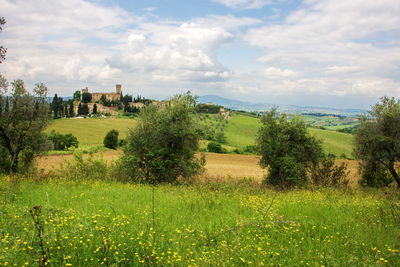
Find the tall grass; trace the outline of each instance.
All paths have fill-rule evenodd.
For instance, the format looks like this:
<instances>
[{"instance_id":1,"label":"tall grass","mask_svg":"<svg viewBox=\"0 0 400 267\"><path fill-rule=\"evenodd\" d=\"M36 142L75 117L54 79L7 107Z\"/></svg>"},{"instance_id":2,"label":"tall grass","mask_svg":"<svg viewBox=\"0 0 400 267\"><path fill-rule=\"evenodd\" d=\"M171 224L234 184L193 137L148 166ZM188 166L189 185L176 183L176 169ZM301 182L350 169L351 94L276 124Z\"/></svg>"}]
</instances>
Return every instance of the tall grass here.
<instances>
[{"instance_id":1,"label":"tall grass","mask_svg":"<svg viewBox=\"0 0 400 267\"><path fill-rule=\"evenodd\" d=\"M385 263L395 266L400 264L400 243L398 238L400 231L397 194L390 198L379 191L366 192L354 190L322 189L314 191L300 190L280 192L244 184L215 183L175 186L163 185L155 187L155 230L152 225L152 186L100 182L71 183L67 180L53 180L40 183L21 181L14 191L14 198L1 204L0 229L0 264L37 265L41 256L34 224L28 211L35 206L41 206L41 219L44 223L43 240L50 264L56 266L141 265L177 266L274 265L297 266L302 265L323 266L355 266ZM7 187L9 182L3 177L0 187Z\"/></svg>"}]
</instances>

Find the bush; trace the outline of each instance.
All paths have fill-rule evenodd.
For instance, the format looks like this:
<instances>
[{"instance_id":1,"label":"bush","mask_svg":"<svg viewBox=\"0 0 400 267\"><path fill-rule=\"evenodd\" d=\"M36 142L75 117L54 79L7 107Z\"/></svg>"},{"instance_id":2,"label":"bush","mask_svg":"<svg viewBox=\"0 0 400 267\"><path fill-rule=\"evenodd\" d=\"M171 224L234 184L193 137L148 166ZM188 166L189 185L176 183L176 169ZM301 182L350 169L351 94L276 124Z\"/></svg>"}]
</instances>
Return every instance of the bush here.
<instances>
[{"instance_id":1,"label":"bush","mask_svg":"<svg viewBox=\"0 0 400 267\"><path fill-rule=\"evenodd\" d=\"M343 163L342 162L339 166L335 166L335 156L330 154L322 159L319 163L312 166L310 176L310 181L312 185L334 186L346 185L350 182L347 178L348 173L347 170L347 164Z\"/></svg>"},{"instance_id":2,"label":"bush","mask_svg":"<svg viewBox=\"0 0 400 267\"><path fill-rule=\"evenodd\" d=\"M323 151L321 145L321 141L310 135L307 130L306 124L298 116L289 121L285 115L281 115L279 119L275 109L273 109L261 118L262 126L258 133L256 150L261 154L260 166L265 167L269 167L269 173L264 182L279 186L288 187L305 185L307 182L307 169L313 164L317 164L323 157Z\"/></svg>"},{"instance_id":3,"label":"bush","mask_svg":"<svg viewBox=\"0 0 400 267\"><path fill-rule=\"evenodd\" d=\"M113 129L109 131L105 137L103 143L106 148L115 149L117 148L118 144L118 138L119 132L117 130Z\"/></svg>"},{"instance_id":4,"label":"bush","mask_svg":"<svg viewBox=\"0 0 400 267\"><path fill-rule=\"evenodd\" d=\"M89 153L88 158L84 159L82 153L73 153L73 160L65 162L61 167L58 172L58 177L62 179L66 179L68 181L101 180L110 180L111 176L110 174L112 169L107 164L102 158L101 156L96 156L95 157L93 153Z\"/></svg>"},{"instance_id":5,"label":"bush","mask_svg":"<svg viewBox=\"0 0 400 267\"><path fill-rule=\"evenodd\" d=\"M130 131L126 140L127 144L124 148L124 155L119 162L119 172L125 175L132 181L151 183L174 182L181 178L188 178L199 173L203 170L204 158L196 159L195 154L199 146L199 136L196 131L196 126L192 115L194 111L195 99L188 93L176 96L166 103L163 107L159 108L154 105L150 105L142 109L139 116L138 124L134 131Z\"/></svg>"},{"instance_id":6,"label":"bush","mask_svg":"<svg viewBox=\"0 0 400 267\"><path fill-rule=\"evenodd\" d=\"M382 166L379 162L374 161L370 160L371 161L364 161L360 162L361 181L360 179L359 183L363 186L376 187L380 187L387 186L394 181L394 180L387 168Z\"/></svg>"},{"instance_id":7,"label":"bush","mask_svg":"<svg viewBox=\"0 0 400 267\"><path fill-rule=\"evenodd\" d=\"M223 153L223 150L221 144L216 142L209 142L207 146L207 151L210 152L219 153Z\"/></svg>"},{"instance_id":8,"label":"bush","mask_svg":"<svg viewBox=\"0 0 400 267\"><path fill-rule=\"evenodd\" d=\"M53 144L53 149L56 150L67 150L71 147L73 147L77 148L79 143L76 137L71 134L65 134L65 135L58 133L53 130L50 134L48 138Z\"/></svg>"}]
</instances>

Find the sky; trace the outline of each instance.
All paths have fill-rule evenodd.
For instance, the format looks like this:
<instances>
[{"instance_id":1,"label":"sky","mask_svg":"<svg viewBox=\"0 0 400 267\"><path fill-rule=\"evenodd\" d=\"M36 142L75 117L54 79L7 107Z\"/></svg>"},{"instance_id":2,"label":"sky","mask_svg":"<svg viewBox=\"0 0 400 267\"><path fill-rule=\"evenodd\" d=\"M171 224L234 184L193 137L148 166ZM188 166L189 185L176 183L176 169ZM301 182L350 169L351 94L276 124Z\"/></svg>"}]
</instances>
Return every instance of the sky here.
<instances>
[{"instance_id":1,"label":"sky","mask_svg":"<svg viewBox=\"0 0 400 267\"><path fill-rule=\"evenodd\" d=\"M123 93L163 99L189 90L199 96L212 94L228 98L257 103L308 105L344 108L368 108L385 95L400 97L400 0L394 0L174 0L133 0L129 1L107 0L70 0L66 1L46 0L0 0L0 17L5 17L7 22L0 34L0 45L8 48L6 61L0 64L0 72L10 80L23 79L29 89L37 82L44 82L49 89L49 95L71 96L74 91L87 87L92 92L114 91L116 84L122 84Z\"/></svg>"}]
</instances>

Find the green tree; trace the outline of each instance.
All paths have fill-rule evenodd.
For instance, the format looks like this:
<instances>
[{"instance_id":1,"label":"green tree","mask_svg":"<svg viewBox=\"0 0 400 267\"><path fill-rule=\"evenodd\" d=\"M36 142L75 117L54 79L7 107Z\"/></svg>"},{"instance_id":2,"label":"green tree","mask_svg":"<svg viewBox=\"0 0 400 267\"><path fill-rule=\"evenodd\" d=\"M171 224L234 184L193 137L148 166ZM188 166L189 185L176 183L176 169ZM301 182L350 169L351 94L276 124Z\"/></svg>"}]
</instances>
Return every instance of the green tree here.
<instances>
[{"instance_id":1,"label":"green tree","mask_svg":"<svg viewBox=\"0 0 400 267\"><path fill-rule=\"evenodd\" d=\"M52 141L54 149L57 150L67 150L71 147L73 147L77 148L79 143L76 137L69 133L70 134L61 134L54 131L52 131L48 137L50 141Z\"/></svg>"},{"instance_id":2,"label":"green tree","mask_svg":"<svg viewBox=\"0 0 400 267\"><path fill-rule=\"evenodd\" d=\"M216 142L211 141L211 142L208 143L207 147L207 151L210 152L219 153L223 153L223 150L221 144Z\"/></svg>"},{"instance_id":3,"label":"green tree","mask_svg":"<svg viewBox=\"0 0 400 267\"><path fill-rule=\"evenodd\" d=\"M73 100L76 101L81 101L81 91L78 90L74 92L73 96Z\"/></svg>"},{"instance_id":4,"label":"green tree","mask_svg":"<svg viewBox=\"0 0 400 267\"><path fill-rule=\"evenodd\" d=\"M80 114L81 116L82 114L82 103L79 103L77 111L79 117Z\"/></svg>"},{"instance_id":5,"label":"green tree","mask_svg":"<svg viewBox=\"0 0 400 267\"><path fill-rule=\"evenodd\" d=\"M137 127L131 131L126 139L127 143L124 148L124 154L120 163L120 168L122 172L132 180L150 183L174 182L180 177L187 178L193 175L198 174L203 170L204 160L203 156L199 159L194 157L199 145L199 136L196 131L196 127L193 115L195 103L195 98L189 93L176 96L162 107L158 108L154 105L150 105L142 109L140 113Z\"/></svg>"},{"instance_id":6,"label":"green tree","mask_svg":"<svg viewBox=\"0 0 400 267\"><path fill-rule=\"evenodd\" d=\"M0 46L0 63L4 62L6 53L7 51L7 49L2 46ZM6 22L7 21L3 18L5 17L0 17L0 32L1 32L3 28L2 27Z\"/></svg>"},{"instance_id":7,"label":"green tree","mask_svg":"<svg viewBox=\"0 0 400 267\"><path fill-rule=\"evenodd\" d=\"M89 109L88 104L84 103L83 103L81 107L81 115L88 115L89 113Z\"/></svg>"},{"instance_id":8,"label":"green tree","mask_svg":"<svg viewBox=\"0 0 400 267\"><path fill-rule=\"evenodd\" d=\"M116 149L118 145L118 139L119 133L117 130L113 129L112 128L106 135L103 142L104 146L111 149Z\"/></svg>"},{"instance_id":9,"label":"green tree","mask_svg":"<svg viewBox=\"0 0 400 267\"><path fill-rule=\"evenodd\" d=\"M92 94L88 93L83 93L81 97L82 98L82 102L84 103L88 103L91 102L92 98Z\"/></svg>"},{"instance_id":10,"label":"green tree","mask_svg":"<svg viewBox=\"0 0 400 267\"><path fill-rule=\"evenodd\" d=\"M47 90L44 84L36 84L32 94L27 91L22 80L16 80L10 84L12 85L11 95L6 97L8 90L8 84L4 76L0 75L0 108L2 111L0 117L0 148L2 156L2 160L3 171L7 171L16 172L30 167L34 157L47 149L48 142L46 137L43 132L49 121L49 107L46 96ZM7 111L7 103L9 100L9 106Z\"/></svg>"},{"instance_id":11,"label":"green tree","mask_svg":"<svg viewBox=\"0 0 400 267\"><path fill-rule=\"evenodd\" d=\"M73 100L69 100L68 103L69 107L69 111L68 114L69 112L69 117L74 117L75 115L74 109L74 105Z\"/></svg>"},{"instance_id":12,"label":"green tree","mask_svg":"<svg viewBox=\"0 0 400 267\"><path fill-rule=\"evenodd\" d=\"M269 172L265 182L275 185L285 187L300 186L307 183L307 169L312 165L318 165L324 155L322 149L321 142L307 132L306 124L298 117L288 120L287 116L283 114L278 119L276 110L273 109L261 118L262 126L259 131L257 138L257 149L261 156L260 165L263 167L269 167Z\"/></svg>"},{"instance_id":13,"label":"green tree","mask_svg":"<svg viewBox=\"0 0 400 267\"><path fill-rule=\"evenodd\" d=\"M400 178L398 169L396 169L395 163L400 160L400 100L393 98L383 97L380 102L374 105L368 116L362 117L360 126L355 135L355 154L357 158L363 161L361 165L362 177L367 185L376 185L385 184L388 179L394 181L400 186ZM380 181L375 181L378 176Z\"/></svg>"}]
</instances>

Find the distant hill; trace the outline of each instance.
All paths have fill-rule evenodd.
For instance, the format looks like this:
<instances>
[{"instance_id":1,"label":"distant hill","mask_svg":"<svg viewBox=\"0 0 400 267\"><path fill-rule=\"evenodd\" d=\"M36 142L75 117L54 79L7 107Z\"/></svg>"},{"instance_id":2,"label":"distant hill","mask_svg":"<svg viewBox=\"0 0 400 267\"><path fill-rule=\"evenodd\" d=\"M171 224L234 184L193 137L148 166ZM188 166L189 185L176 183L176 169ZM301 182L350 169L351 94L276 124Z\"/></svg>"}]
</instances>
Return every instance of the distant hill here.
<instances>
[{"instance_id":1,"label":"distant hill","mask_svg":"<svg viewBox=\"0 0 400 267\"><path fill-rule=\"evenodd\" d=\"M264 112L271 109L273 107L277 107L279 112L296 113L316 113L333 114L351 116L356 116L367 112L367 110L359 109L347 109L324 107L307 106L287 105L280 104L260 103L253 103L230 99L214 95L207 95L199 97L199 103L206 103L211 102L217 105L221 105L227 108L235 110L239 110L260 112Z\"/></svg>"}]
</instances>

